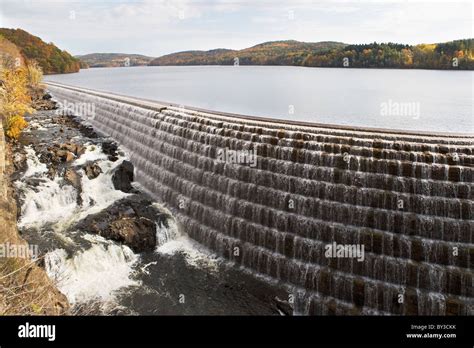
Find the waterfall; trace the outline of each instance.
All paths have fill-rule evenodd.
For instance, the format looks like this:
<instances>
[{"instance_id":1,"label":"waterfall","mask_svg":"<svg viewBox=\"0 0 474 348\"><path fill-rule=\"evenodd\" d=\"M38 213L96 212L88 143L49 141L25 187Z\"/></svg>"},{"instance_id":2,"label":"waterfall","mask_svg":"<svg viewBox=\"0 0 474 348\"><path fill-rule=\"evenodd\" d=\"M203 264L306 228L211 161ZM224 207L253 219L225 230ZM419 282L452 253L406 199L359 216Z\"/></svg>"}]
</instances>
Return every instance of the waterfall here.
<instances>
[{"instance_id":1,"label":"waterfall","mask_svg":"<svg viewBox=\"0 0 474 348\"><path fill-rule=\"evenodd\" d=\"M90 241L92 245L89 249L76 251L73 255L68 255L64 249L57 249L47 254L45 258L45 264L47 273L55 282L61 291L67 295L69 301L73 304L80 302L96 300L104 302L110 301L113 297L114 291L129 286L138 286L140 283L132 278L134 264L138 262L138 256L133 253L131 249L126 246L121 246L106 240L100 236L86 235L84 238Z\"/></svg>"},{"instance_id":2,"label":"waterfall","mask_svg":"<svg viewBox=\"0 0 474 348\"><path fill-rule=\"evenodd\" d=\"M374 314L437 315L474 313L474 275L472 269L474 219L473 184L473 136L418 134L384 130L380 131L269 122L261 119L246 119L163 105L131 98L53 84L48 85L56 100L96 105L94 115L80 115L98 131L113 138L126 148L135 167L136 180L159 201L168 207L187 235L219 255L250 271L289 286L296 295L295 313L323 315ZM365 254L363 263L354 258L328 258L325 254L326 246L334 242L345 245L363 245ZM218 160L218 152L223 149L237 151L256 151L256 166ZM169 239L168 232L159 227L158 235L164 238L159 244Z\"/></svg>"}]
</instances>

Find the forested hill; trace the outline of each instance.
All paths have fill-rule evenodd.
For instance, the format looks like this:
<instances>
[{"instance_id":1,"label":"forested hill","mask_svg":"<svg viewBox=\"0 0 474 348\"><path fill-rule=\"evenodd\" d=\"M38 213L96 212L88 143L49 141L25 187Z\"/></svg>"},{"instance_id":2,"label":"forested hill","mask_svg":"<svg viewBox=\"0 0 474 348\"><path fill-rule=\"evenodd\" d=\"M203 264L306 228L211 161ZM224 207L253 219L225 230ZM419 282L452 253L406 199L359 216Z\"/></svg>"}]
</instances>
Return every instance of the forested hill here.
<instances>
[{"instance_id":1,"label":"forested hill","mask_svg":"<svg viewBox=\"0 0 474 348\"><path fill-rule=\"evenodd\" d=\"M167 55L157 58L150 62L150 65L232 65L237 62L241 65L287 65L317 67L337 67L378 68L410 68L433 69L465 69L474 70L474 38L443 43L433 44L407 45L390 43L377 43L352 45L336 42L327 42L309 43L294 41L283 41L269 42L240 50L234 50L220 49L208 51L186 51Z\"/></svg>"},{"instance_id":2,"label":"forested hill","mask_svg":"<svg viewBox=\"0 0 474 348\"><path fill-rule=\"evenodd\" d=\"M336 42L327 42L309 43L290 40L291 41L283 41L267 42L248 48L240 50L218 49L207 51L188 51L171 54L160 57L153 60L149 65L233 65L238 57L239 64L244 65L303 65L305 58L312 53L326 53L332 50L344 48L345 44Z\"/></svg>"},{"instance_id":3,"label":"forested hill","mask_svg":"<svg viewBox=\"0 0 474 348\"><path fill-rule=\"evenodd\" d=\"M149 64L154 58L142 55L136 54L110 53L94 53L85 55L80 55L74 56L92 68L97 67L108 67L141 66L145 66Z\"/></svg>"},{"instance_id":4,"label":"forested hill","mask_svg":"<svg viewBox=\"0 0 474 348\"><path fill-rule=\"evenodd\" d=\"M23 56L30 60L36 61L40 66L45 74L78 72L80 68L80 61L69 54L68 52L61 50L52 43L46 43L38 37L34 36L23 30L19 29L12 29L0 28L0 35L17 46L21 52Z\"/></svg>"}]
</instances>

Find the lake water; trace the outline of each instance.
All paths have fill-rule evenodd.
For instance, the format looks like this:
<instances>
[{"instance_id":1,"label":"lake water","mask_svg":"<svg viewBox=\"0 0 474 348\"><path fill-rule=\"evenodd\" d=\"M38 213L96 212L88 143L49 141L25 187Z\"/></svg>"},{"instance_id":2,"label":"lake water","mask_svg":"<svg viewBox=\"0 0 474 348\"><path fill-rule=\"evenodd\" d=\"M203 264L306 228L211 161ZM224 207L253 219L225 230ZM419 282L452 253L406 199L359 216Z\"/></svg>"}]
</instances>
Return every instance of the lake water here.
<instances>
[{"instance_id":1,"label":"lake water","mask_svg":"<svg viewBox=\"0 0 474 348\"><path fill-rule=\"evenodd\" d=\"M46 80L142 98L226 112L312 122L385 128L446 132L474 133L474 95L473 91L474 71L447 71L425 70L314 68L270 66L189 66L177 67L160 67L96 68L83 70L75 74L45 76Z\"/></svg>"}]
</instances>

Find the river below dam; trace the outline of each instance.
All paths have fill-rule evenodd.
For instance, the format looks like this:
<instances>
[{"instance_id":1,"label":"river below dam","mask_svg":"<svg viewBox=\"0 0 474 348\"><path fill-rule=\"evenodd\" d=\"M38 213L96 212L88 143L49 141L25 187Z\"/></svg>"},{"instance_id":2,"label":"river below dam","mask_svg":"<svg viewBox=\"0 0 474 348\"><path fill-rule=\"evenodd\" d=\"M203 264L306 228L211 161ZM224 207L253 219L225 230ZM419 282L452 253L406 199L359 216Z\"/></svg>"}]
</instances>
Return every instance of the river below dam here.
<instances>
[{"instance_id":1,"label":"river below dam","mask_svg":"<svg viewBox=\"0 0 474 348\"><path fill-rule=\"evenodd\" d=\"M153 67L93 68L82 70L78 73L46 76L44 80L75 86L104 91L130 96L231 113L328 124L438 132L474 133L473 104L473 91L474 71L413 70L401 69L366 69L312 68L280 66L154 66Z\"/></svg>"},{"instance_id":2,"label":"river below dam","mask_svg":"<svg viewBox=\"0 0 474 348\"><path fill-rule=\"evenodd\" d=\"M72 304L72 312L78 314L184 315L272 315L293 314L293 310L284 300L289 296L285 290L247 273L215 256L212 252L180 233L172 216L144 193L135 182L129 193L115 189L112 174L127 160L127 154L96 134L93 130L53 110L39 112L29 119L29 123L15 152L17 200L20 212L18 225L22 235L32 245L38 246L46 271ZM99 225L145 220L150 214L154 214L151 220L156 237L150 249L136 243L130 246L92 232ZM65 150L73 154L73 158L62 158Z\"/></svg>"}]
</instances>

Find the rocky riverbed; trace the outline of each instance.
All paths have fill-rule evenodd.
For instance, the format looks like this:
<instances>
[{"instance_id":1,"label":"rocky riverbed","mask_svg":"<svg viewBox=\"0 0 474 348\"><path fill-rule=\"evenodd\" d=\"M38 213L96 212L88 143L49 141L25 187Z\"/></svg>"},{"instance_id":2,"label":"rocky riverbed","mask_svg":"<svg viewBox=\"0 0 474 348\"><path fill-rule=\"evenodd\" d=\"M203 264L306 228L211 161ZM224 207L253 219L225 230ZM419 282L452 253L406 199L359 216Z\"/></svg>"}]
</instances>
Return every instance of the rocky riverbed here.
<instances>
[{"instance_id":1,"label":"rocky riverbed","mask_svg":"<svg viewBox=\"0 0 474 348\"><path fill-rule=\"evenodd\" d=\"M47 94L38 105L39 111L28 119L29 125L14 150L16 198L19 207L18 224L22 236L32 245L37 245L44 260L42 265L72 305L73 313L88 314L184 314L188 315L211 314L253 314L276 315L293 313L292 305L287 301L289 295L286 290L259 279L220 259L190 239L178 229L177 224L167 210L156 203L140 189L140 185L134 182L133 164L127 160L127 153L111 140L96 133L92 128L75 117L55 108L54 102Z\"/></svg>"}]
</instances>

